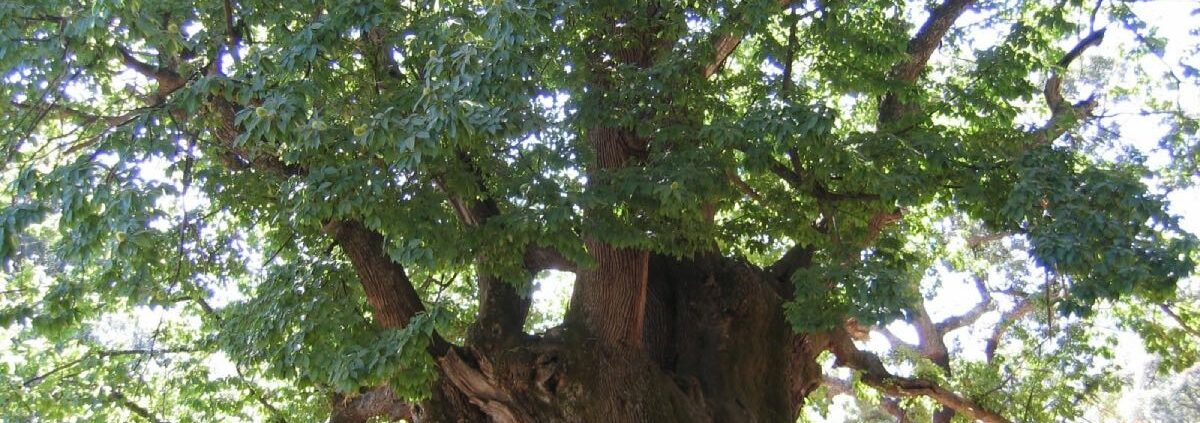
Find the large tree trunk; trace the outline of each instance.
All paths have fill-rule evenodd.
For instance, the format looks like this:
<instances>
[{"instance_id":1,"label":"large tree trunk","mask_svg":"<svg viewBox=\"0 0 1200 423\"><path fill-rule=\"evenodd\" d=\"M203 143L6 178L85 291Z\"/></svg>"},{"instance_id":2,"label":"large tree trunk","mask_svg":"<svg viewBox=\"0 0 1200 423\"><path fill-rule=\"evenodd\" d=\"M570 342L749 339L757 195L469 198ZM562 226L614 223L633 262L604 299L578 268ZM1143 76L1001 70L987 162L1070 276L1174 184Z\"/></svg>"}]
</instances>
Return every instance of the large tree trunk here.
<instances>
[{"instance_id":1,"label":"large tree trunk","mask_svg":"<svg viewBox=\"0 0 1200 423\"><path fill-rule=\"evenodd\" d=\"M645 250L608 245L601 234L585 234L585 243L596 265L576 270L577 280L565 324L541 336L521 337L519 330L529 303L518 301L507 287L481 277L480 320L465 345L434 351L441 377L431 398L414 411L414 419L430 422L794 422L804 397L822 381L815 358L827 345L823 336L796 335L784 318L779 284L790 272L767 271L714 253L676 261ZM617 68L650 69L657 54L671 48L674 39L661 37L665 32L662 5L652 2L643 9L614 13L609 22L611 26L590 34L584 69L588 90L577 95L593 97L587 114L595 119L583 135L590 150L588 189L600 193L610 188L606 172L644 165L652 143L617 115L631 112L613 99L629 88ZM496 208L452 197L451 202L464 224L471 226L495 214ZM585 218L602 216L607 210L584 210Z\"/></svg>"},{"instance_id":2,"label":"large tree trunk","mask_svg":"<svg viewBox=\"0 0 1200 423\"><path fill-rule=\"evenodd\" d=\"M452 350L440 359L443 377L432 398L415 415L424 422L490 421L511 422L794 422L803 399L822 379L814 357L824 348L823 338L795 334L784 319L782 301L765 272L752 266L715 255L680 261L652 255L648 261L648 293L640 342L637 348L607 341L592 331L569 324L490 355L470 345Z\"/></svg>"}]
</instances>

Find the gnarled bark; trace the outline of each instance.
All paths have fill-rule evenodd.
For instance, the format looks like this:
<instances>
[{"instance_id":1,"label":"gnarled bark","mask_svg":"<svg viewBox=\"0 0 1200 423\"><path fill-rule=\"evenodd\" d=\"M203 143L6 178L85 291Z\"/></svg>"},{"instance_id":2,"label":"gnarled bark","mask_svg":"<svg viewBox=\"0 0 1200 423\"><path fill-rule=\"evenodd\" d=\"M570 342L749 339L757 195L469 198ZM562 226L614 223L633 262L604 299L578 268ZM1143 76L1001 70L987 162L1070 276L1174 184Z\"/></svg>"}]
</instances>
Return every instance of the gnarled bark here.
<instances>
[{"instance_id":1,"label":"gnarled bark","mask_svg":"<svg viewBox=\"0 0 1200 423\"><path fill-rule=\"evenodd\" d=\"M783 316L781 299L767 272L747 264L714 255L678 260L647 254L645 272L647 284L646 313L636 346L606 343L587 328L565 325L495 354L482 354L471 346L453 349L439 360L445 376L437 391L448 389L467 401L458 402L437 397L424 405L416 417L421 421L444 421L565 422L615 421L630 422L794 422L804 397L821 382L821 372L814 358L826 347L825 335L795 334Z\"/></svg>"}]
</instances>

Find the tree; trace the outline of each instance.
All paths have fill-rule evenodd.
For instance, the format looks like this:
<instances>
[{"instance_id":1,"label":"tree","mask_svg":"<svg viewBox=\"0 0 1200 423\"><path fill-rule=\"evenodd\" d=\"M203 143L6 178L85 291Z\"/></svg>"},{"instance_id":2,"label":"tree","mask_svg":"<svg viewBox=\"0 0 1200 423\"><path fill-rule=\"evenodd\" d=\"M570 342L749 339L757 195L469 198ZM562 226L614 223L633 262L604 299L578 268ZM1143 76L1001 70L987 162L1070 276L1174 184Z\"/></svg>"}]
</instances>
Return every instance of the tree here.
<instances>
[{"instance_id":1,"label":"tree","mask_svg":"<svg viewBox=\"0 0 1200 423\"><path fill-rule=\"evenodd\" d=\"M1107 312L1084 318L1056 316L1052 308L1064 293L1048 273L1032 267L1022 252L1029 250L1022 237L981 234L982 228L945 220L932 235L940 262L922 284L923 299L906 307L910 317L904 322L873 328L871 338L881 337L887 349L881 360L892 368L912 368L912 374L937 382L943 387L975 400L982 407L1002 410L1015 421L1077 421L1099 411L1107 396L1122 393L1123 364L1115 361L1116 332L1096 324L1116 316ZM883 397L862 389L860 381L826 375L827 394L847 394L854 397L860 410L890 415L891 421L951 421L957 413L953 409L933 402L907 400L901 395L884 393ZM946 307L947 301L958 302L960 311L938 318L932 311ZM892 328L911 327L913 341L902 338ZM1195 345L1195 339L1182 338L1180 344ZM1194 362L1193 358L1180 355L1180 362ZM977 294L978 302L962 297ZM1157 341L1161 336L1150 335L1146 339ZM1119 321L1134 321L1130 315Z\"/></svg>"},{"instance_id":2,"label":"tree","mask_svg":"<svg viewBox=\"0 0 1200 423\"><path fill-rule=\"evenodd\" d=\"M1166 382L1149 388L1162 390L1154 395L1147 410L1143 410L1145 417L1152 420L1170 423L1193 421L1200 416L1200 392L1197 392L1196 376L1197 372L1194 368L1180 374L1176 381L1164 380L1158 380L1154 382Z\"/></svg>"},{"instance_id":3,"label":"tree","mask_svg":"<svg viewBox=\"0 0 1200 423\"><path fill-rule=\"evenodd\" d=\"M1104 93L1130 103L1140 91L1070 76L1110 31L1138 39L1130 58L1158 53L1163 45L1125 2L982 3L948 0L924 7L893 2L537 2L257 1L47 1L0 5L5 189L0 254L9 263L1 323L14 341L4 368L6 417L37 420L77 417L199 421L213 416L354 422L375 418L429 421L794 421L809 394L824 382L820 358L825 353L862 383L891 398L928 398L937 403L936 417L1002 422L1032 417L1006 414L998 400L946 376L1004 377L1003 367L954 367L934 332L918 350L940 370L906 376L857 343L870 328L899 318L950 330L922 313L920 282L945 249L930 241L938 219L962 219L985 232L1026 238L1030 259L1052 277L1036 291L1011 290L1013 321L1033 302L1084 330L1100 304L1167 304L1194 267L1196 241L1169 212L1160 187L1193 183L1196 121L1185 102L1144 101L1144 112L1165 118L1170 166L1156 167L1123 146L1119 128L1102 118ZM532 280L549 269L577 276L564 322L542 333L528 333ZM117 315L151 326L145 339L122 339L105 322ZM1057 339L1052 335L1001 322L999 336ZM1165 91L1195 83L1195 68L1181 62L1183 73ZM1081 350L1053 350L1069 359Z\"/></svg>"}]
</instances>

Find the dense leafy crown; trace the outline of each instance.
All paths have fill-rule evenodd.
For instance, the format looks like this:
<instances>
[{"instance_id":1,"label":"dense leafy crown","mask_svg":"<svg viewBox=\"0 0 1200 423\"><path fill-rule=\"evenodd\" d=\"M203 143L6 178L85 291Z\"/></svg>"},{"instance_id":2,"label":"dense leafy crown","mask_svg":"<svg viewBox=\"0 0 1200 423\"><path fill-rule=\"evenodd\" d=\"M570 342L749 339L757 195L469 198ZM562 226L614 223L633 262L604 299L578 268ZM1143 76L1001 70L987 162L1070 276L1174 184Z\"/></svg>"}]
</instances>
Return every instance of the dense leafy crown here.
<instances>
[{"instance_id":1,"label":"dense leafy crown","mask_svg":"<svg viewBox=\"0 0 1200 423\"><path fill-rule=\"evenodd\" d=\"M250 413L254 405L216 393L250 389L252 378L293 381L273 389L294 399L392 380L405 395L419 396L431 372L420 351L433 327L452 340L460 337L475 313L476 275L498 276L527 292L532 289L523 256L529 244L555 250L582 267L591 264L584 238L681 257L714 250L767 266L792 245L814 246L813 266L795 274L796 298L787 311L798 330L820 329L853 316L864 323L886 321L908 313L924 274L944 251L931 234L944 218L966 219L986 231L1025 237L1030 255L1063 289L1060 311L1084 317L1103 301L1134 297L1160 303L1174 298L1177 281L1193 272L1196 242L1167 211L1162 188L1194 182L1196 123L1179 103L1143 100L1148 86L1166 93L1197 82L1194 67L1163 88L1104 73L1114 62L1089 49L1105 36L1137 39L1127 57L1160 54L1164 44L1123 2L982 2L951 30L924 69L907 68L927 8L894 1L779 2L772 0L671 2L391 1L237 1L42 0L0 3L0 145L3 157L0 255L6 262L0 320L19 355L52 351L78 386L99 387L102 396L155 388L113 385L150 365L142 353L158 344L222 354L149 361L173 370L180 416ZM350 267L322 229L337 221L356 221L384 235L390 258L404 265L431 310L403 329L377 329ZM1122 141L1119 125L1101 118L1105 100L1167 115L1169 166L1153 165ZM587 128L626 127L645 140L636 166L603 167L586 140ZM119 339L104 322L132 314L160 317L149 339ZM37 388L47 368L27 359L0 363L6 382ZM498 213L481 224L465 224L456 213L463 200L493 203ZM226 358L237 372L215 378L201 365ZM282 414L305 413L322 401L289 400ZM721 34L744 34L731 55L719 41Z\"/></svg>"}]
</instances>

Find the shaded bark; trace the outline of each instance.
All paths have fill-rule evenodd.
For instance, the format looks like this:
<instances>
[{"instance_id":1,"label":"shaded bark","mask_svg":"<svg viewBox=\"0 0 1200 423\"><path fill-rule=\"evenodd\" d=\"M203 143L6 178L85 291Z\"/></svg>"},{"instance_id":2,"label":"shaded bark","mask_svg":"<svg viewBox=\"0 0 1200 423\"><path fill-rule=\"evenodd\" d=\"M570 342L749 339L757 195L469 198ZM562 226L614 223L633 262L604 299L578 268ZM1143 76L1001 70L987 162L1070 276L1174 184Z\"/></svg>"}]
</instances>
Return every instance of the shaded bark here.
<instances>
[{"instance_id":1,"label":"shaded bark","mask_svg":"<svg viewBox=\"0 0 1200 423\"><path fill-rule=\"evenodd\" d=\"M337 393L332 397L334 406L329 419L329 423L349 423L364 422L375 416L382 416L388 420L413 419L413 410L411 405L397 398L392 389L371 389L352 398Z\"/></svg>"},{"instance_id":2,"label":"shaded bark","mask_svg":"<svg viewBox=\"0 0 1200 423\"><path fill-rule=\"evenodd\" d=\"M783 302L765 271L735 260L714 256L679 260L646 254L647 307L636 345L609 344L595 336L591 328L565 325L496 353L483 353L472 347L455 348L438 360L446 376L435 391L435 397L413 416L419 421L584 422L601 421L642 422L794 422L804 398L821 382L821 371L814 358L828 345L824 335L795 334L782 313ZM629 332L610 332L629 337Z\"/></svg>"},{"instance_id":3,"label":"shaded bark","mask_svg":"<svg viewBox=\"0 0 1200 423\"><path fill-rule=\"evenodd\" d=\"M804 397L819 384L821 375L814 358L824 348L822 336L794 334L783 313L784 300L777 292L774 279L767 273L747 264L724 258L710 256L692 260L674 260L658 257L652 263L651 292L657 307L648 312L645 340L650 354L660 366L701 393L710 416L716 421L794 421Z\"/></svg>"},{"instance_id":4,"label":"shaded bark","mask_svg":"<svg viewBox=\"0 0 1200 423\"><path fill-rule=\"evenodd\" d=\"M501 348L514 342L522 335L523 326L531 305L531 297L521 294L515 286L497 277L489 275L481 275L477 277L480 298L477 324L473 326L471 336L473 344Z\"/></svg>"}]
</instances>

